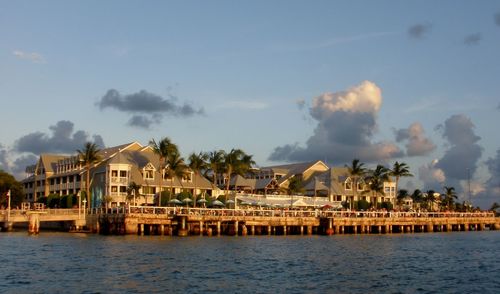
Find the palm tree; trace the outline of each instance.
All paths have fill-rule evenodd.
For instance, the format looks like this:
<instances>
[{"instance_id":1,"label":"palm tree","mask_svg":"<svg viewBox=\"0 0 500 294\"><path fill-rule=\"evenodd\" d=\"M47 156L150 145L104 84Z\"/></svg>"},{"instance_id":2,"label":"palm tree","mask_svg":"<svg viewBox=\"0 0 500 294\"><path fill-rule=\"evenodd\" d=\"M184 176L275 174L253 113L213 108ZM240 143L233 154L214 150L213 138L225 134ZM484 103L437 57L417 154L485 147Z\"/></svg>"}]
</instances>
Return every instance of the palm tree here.
<instances>
[{"instance_id":1,"label":"palm tree","mask_svg":"<svg viewBox=\"0 0 500 294\"><path fill-rule=\"evenodd\" d=\"M129 201L133 199L134 201L134 205L137 205L136 201L136 197L139 196L140 196L140 192L141 186L138 184L132 181L129 185L127 189L127 200L129 200Z\"/></svg>"},{"instance_id":2,"label":"palm tree","mask_svg":"<svg viewBox=\"0 0 500 294\"><path fill-rule=\"evenodd\" d=\"M100 150L96 143L87 142L84 146L84 150L77 150L78 156L81 163L85 165L86 173L85 192L89 208L92 208L92 198L90 197L90 193L89 189L90 185L90 172L92 165L99 161L100 157L98 154Z\"/></svg>"},{"instance_id":3,"label":"palm tree","mask_svg":"<svg viewBox=\"0 0 500 294\"><path fill-rule=\"evenodd\" d=\"M158 157L159 161L158 172L159 172L158 183L159 190L158 195L158 206L161 206L161 195L162 191L163 173L166 164L166 160L170 153L177 151L177 146L173 143L171 141L168 137L166 137L157 142L153 139L150 140L149 145L153 150L153 151Z\"/></svg>"},{"instance_id":4,"label":"palm tree","mask_svg":"<svg viewBox=\"0 0 500 294\"><path fill-rule=\"evenodd\" d=\"M411 196L411 199L412 197L414 203L421 203L423 200L423 194L420 189L415 189Z\"/></svg>"},{"instance_id":5,"label":"palm tree","mask_svg":"<svg viewBox=\"0 0 500 294\"><path fill-rule=\"evenodd\" d=\"M225 152L222 150L215 150L217 151L213 151L208 154L208 170L212 171L213 177L213 179L212 177L214 187L217 186L217 175L222 171L222 167L225 155Z\"/></svg>"},{"instance_id":6,"label":"palm tree","mask_svg":"<svg viewBox=\"0 0 500 294\"><path fill-rule=\"evenodd\" d=\"M187 167L183 159L180 154L177 150L173 150L168 156L166 160L167 167L166 171L166 175L170 178L171 182L171 187L170 191L169 200L171 199L174 194L174 186L173 188L175 178L178 178L182 186L182 178L185 176Z\"/></svg>"},{"instance_id":7,"label":"palm tree","mask_svg":"<svg viewBox=\"0 0 500 294\"><path fill-rule=\"evenodd\" d=\"M405 189L401 189L398 193L397 197L398 201L398 203L401 203L404 199L405 198L409 196L409 194L407 190Z\"/></svg>"},{"instance_id":8,"label":"palm tree","mask_svg":"<svg viewBox=\"0 0 500 294\"><path fill-rule=\"evenodd\" d=\"M352 198L350 202L350 209L352 209L352 207L355 196L357 196L358 187L358 183L359 179L363 177L366 173L366 168L364 168L364 163L360 163L359 159L354 159L351 164L351 166L345 165L345 167L347 167L349 175L351 176L353 183L354 188L353 189L354 194L350 197Z\"/></svg>"},{"instance_id":9,"label":"palm tree","mask_svg":"<svg viewBox=\"0 0 500 294\"><path fill-rule=\"evenodd\" d=\"M201 152L197 154L193 153L189 156L188 161L189 159L189 166L193 172L194 174L194 182L193 201L193 206L196 207L197 189L197 179L201 174L201 170L203 170L207 168L207 164L208 154Z\"/></svg>"},{"instance_id":10,"label":"palm tree","mask_svg":"<svg viewBox=\"0 0 500 294\"><path fill-rule=\"evenodd\" d=\"M434 190L429 190L426 192L426 196L424 197L424 201L427 203L428 207L429 210L433 210L433 203L437 202L434 196L435 192Z\"/></svg>"},{"instance_id":11,"label":"palm tree","mask_svg":"<svg viewBox=\"0 0 500 294\"><path fill-rule=\"evenodd\" d=\"M228 153L226 153L224 157L223 164L224 170L228 178L227 179L225 194L226 200L228 199L229 190L230 182L232 175L244 175L251 167L255 163L253 160L251 155L247 155L245 152L240 149L233 149Z\"/></svg>"},{"instance_id":12,"label":"palm tree","mask_svg":"<svg viewBox=\"0 0 500 294\"><path fill-rule=\"evenodd\" d=\"M452 207L456 199L458 198L454 187L449 187L445 186L444 189L445 193L441 196L443 196L443 203L448 209L452 209Z\"/></svg>"},{"instance_id":13,"label":"palm tree","mask_svg":"<svg viewBox=\"0 0 500 294\"><path fill-rule=\"evenodd\" d=\"M396 181L396 195L400 195L398 193L398 187L399 181L401 177L410 177L414 176L410 173L409 168L407 164L403 162L399 163L400 162L396 161L393 166L392 170L390 171L390 175L395 177Z\"/></svg>"},{"instance_id":14,"label":"palm tree","mask_svg":"<svg viewBox=\"0 0 500 294\"><path fill-rule=\"evenodd\" d=\"M388 180L388 172L389 170L385 167L381 165L377 165L375 169L368 172L368 176L367 179L369 182L369 187L372 192L373 198L372 204L376 205L377 203L377 196L378 194L385 195L384 190L383 183Z\"/></svg>"},{"instance_id":15,"label":"palm tree","mask_svg":"<svg viewBox=\"0 0 500 294\"><path fill-rule=\"evenodd\" d=\"M290 178L289 181L287 192L290 195L291 199L291 203L290 205L292 208L293 204L293 195L301 194L305 191L301 177L295 176L294 176Z\"/></svg>"}]
</instances>

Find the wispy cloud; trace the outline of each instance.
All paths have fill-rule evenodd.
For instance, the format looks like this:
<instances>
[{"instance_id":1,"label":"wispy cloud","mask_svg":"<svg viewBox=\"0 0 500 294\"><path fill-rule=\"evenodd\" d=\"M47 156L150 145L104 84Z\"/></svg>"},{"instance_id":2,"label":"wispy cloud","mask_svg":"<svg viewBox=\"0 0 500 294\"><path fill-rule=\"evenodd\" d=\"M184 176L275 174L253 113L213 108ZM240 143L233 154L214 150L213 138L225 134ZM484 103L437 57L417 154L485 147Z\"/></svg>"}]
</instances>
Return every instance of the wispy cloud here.
<instances>
[{"instance_id":1,"label":"wispy cloud","mask_svg":"<svg viewBox=\"0 0 500 294\"><path fill-rule=\"evenodd\" d=\"M480 42L482 38L481 34L479 33L474 33L476 34L472 34L465 36L463 43L466 45L478 45Z\"/></svg>"},{"instance_id":2,"label":"wispy cloud","mask_svg":"<svg viewBox=\"0 0 500 294\"><path fill-rule=\"evenodd\" d=\"M11 53L16 57L20 59L27 60L28 60L35 63L46 63L46 59L40 53L34 52L26 52L19 50L15 50Z\"/></svg>"},{"instance_id":3,"label":"wispy cloud","mask_svg":"<svg viewBox=\"0 0 500 294\"><path fill-rule=\"evenodd\" d=\"M430 32L432 28L432 24L428 23L419 23L421 24L416 24L409 27L408 31L408 35L412 38L417 39L424 39Z\"/></svg>"}]
</instances>

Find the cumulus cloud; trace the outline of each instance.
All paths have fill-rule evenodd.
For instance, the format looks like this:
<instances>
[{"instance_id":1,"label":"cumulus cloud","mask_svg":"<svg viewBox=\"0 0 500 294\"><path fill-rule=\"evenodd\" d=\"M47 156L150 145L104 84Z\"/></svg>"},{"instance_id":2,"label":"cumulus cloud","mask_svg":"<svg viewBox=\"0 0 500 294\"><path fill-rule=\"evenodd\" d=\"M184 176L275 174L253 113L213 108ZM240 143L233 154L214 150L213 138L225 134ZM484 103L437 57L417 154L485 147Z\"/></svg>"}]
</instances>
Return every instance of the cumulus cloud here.
<instances>
[{"instance_id":1,"label":"cumulus cloud","mask_svg":"<svg viewBox=\"0 0 500 294\"><path fill-rule=\"evenodd\" d=\"M1 143L0 145L0 170L8 171L9 169L9 165L7 159L7 151Z\"/></svg>"},{"instance_id":2,"label":"cumulus cloud","mask_svg":"<svg viewBox=\"0 0 500 294\"><path fill-rule=\"evenodd\" d=\"M460 115L454 115L447 119L443 125L438 126L438 129L442 131L443 138L447 140L449 144L449 148L439 162L438 166L445 171L447 177L458 180L463 180L467 179L467 169L473 175L477 168L477 163L483 152L483 148L479 145L477 143L481 138L474 133L474 129L475 127L470 119L461 113Z\"/></svg>"},{"instance_id":3,"label":"cumulus cloud","mask_svg":"<svg viewBox=\"0 0 500 294\"><path fill-rule=\"evenodd\" d=\"M355 158L365 161L385 160L403 155L401 151L395 144L388 142L372 142L373 136L376 130L376 117L382 103L381 89L371 81L364 81L359 85L342 92L324 94L314 98L310 110L311 117L319 123L313 133L306 143L306 147L301 147L297 144L288 144L276 147L268 159L274 161L295 161L314 160L320 158L326 158L330 161L341 163L348 162Z\"/></svg>"},{"instance_id":4,"label":"cumulus cloud","mask_svg":"<svg viewBox=\"0 0 500 294\"><path fill-rule=\"evenodd\" d=\"M476 33L474 34L473 34L465 36L464 41L463 41L465 45L478 45L480 42L482 38L481 34L480 33Z\"/></svg>"},{"instance_id":5,"label":"cumulus cloud","mask_svg":"<svg viewBox=\"0 0 500 294\"><path fill-rule=\"evenodd\" d=\"M16 57L20 59L27 60L28 60L35 63L46 63L46 61L44 57L40 54L35 52L30 52L32 53L22 51L20 50L15 50L11 53Z\"/></svg>"},{"instance_id":6,"label":"cumulus cloud","mask_svg":"<svg viewBox=\"0 0 500 294\"><path fill-rule=\"evenodd\" d=\"M418 172L419 178L424 184L425 189L432 189L439 192L442 188L446 180L446 176L444 171L440 168L436 166L440 160L436 159L431 162L420 167L419 166Z\"/></svg>"},{"instance_id":7,"label":"cumulus cloud","mask_svg":"<svg viewBox=\"0 0 500 294\"><path fill-rule=\"evenodd\" d=\"M27 154L29 155L24 155L15 159L10 170L10 171L14 176L17 179L21 179L25 177L26 173L25 174L26 167L32 165L36 163L38 159L38 157L32 154Z\"/></svg>"},{"instance_id":8,"label":"cumulus cloud","mask_svg":"<svg viewBox=\"0 0 500 294\"><path fill-rule=\"evenodd\" d=\"M163 116L186 117L203 114L204 112L203 108L197 109L186 102L184 103L178 103L178 98L168 93L168 98L164 98L158 95L142 90L136 93L125 95L120 94L116 89L111 89L95 104L102 110L109 108L128 113L134 116L129 120L128 125L148 128L155 121L161 120Z\"/></svg>"},{"instance_id":9,"label":"cumulus cloud","mask_svg":"<svg viewBox=\"0 0 500 294\"><path fill-rule=\"evenodd\" d=\"M14 145L14 151L21 152L19 153L26 152L35 154L46 153L75 153L76 149L81 149L84 144L88 141L90 141L89 136L87 133L81 130L74 132L74 124L70 121L61 120L54 125L49 127L51 134L47 134L42 132L34 132L23 136L17 140ZM103 147L104 143L102 137L98 135L93 135L93 140L98 146Z\"/></svg>"},{"instance_id":10,"label":"cumulus cloud","mask_svg":"<svg viewBox=\"0 0 500 294\"><path fill-rule=\"evenodd\" d=\"M483 208L488 208L495 202L500 203L500 149L498 149L495 157L489 158L485 163L488 169L490 176L490 178L484 183L483 190L478 193L474 195L473 204L480 206Z\"/></svg>"},{"instance_id":11,"label":"cumulus cloud","mask_svg":"<svg viewBox=\"0 0 500 294\"><path fill-rule=\"evenodd\" d=\"M423 23L425 24L416 24L409 27L408 31L408 35L412 38L418 39L422 39L426 37L430 32L432 28L432 25L428 23Z\"/></svg>"},{"instance_id":12,"label":"cumulus cloud","mask_svg":"<svg viewBox=\"0 0 500 294\"><path fill-rule=\"evenodd\" d=\"M409 156L420 156L427 155L431 152L436 149L436 147L433 142L429 139L425 137L425 132L421 124L417 122L411 124L408 128L404 129L395 130L396 140L398 142L407 142L406 147L406 154Z\"/></svg>"},{"instance_id":13,"label":"cumulus cloud","mask_svg":"<svg viewBox=\"0 0 500 294\"><path fill-rule=\"evenodd\" d=\"M495 14L494 17L494 21L496 25L500 26L500 12L499 12Z\"/></svg>"}]
</instances>

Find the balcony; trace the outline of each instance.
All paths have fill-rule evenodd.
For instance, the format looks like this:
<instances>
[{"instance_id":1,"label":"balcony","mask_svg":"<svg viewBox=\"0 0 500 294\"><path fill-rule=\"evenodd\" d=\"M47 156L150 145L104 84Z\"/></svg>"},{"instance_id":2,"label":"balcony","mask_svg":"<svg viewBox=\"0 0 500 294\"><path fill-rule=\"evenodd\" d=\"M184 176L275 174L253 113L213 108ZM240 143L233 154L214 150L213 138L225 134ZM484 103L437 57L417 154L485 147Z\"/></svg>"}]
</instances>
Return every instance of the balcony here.
<instances>
[{"instance_id":1,"label":"balcony","mask_svg":"<svg viewBox=\"0 0 500 294\"><path fill-rule=\"evenodd\" d=\"M110 179L110 183L114 184L118 184L127 185L128 183L128 178L116 177L111 177Z\"/></svg>"}]
</instances>

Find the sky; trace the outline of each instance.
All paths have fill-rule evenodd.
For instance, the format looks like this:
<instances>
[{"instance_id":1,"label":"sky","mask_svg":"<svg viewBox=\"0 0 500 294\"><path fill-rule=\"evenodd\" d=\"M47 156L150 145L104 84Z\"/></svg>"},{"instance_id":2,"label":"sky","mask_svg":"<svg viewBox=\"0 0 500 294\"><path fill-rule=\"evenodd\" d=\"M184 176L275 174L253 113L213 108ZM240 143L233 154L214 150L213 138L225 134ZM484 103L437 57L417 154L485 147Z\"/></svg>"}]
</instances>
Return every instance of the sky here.
<instances>
[{"instance_id":1,"label":"sky","mask_svg":"<svg viewBox=\"0 0 500 294\"><path fill-rule=\"evenodd\" d=\"M107 147L138 141L145 146L152 139L170 138L186 157L192 152L239 148L252 155L259 167L292 162L322 160L333 166L343 166L358 157L368 168L380 164L390 166L396 161L408 163L413 176L402 181L403 188L442 191L444 186L455 186L461 201L471 198L473 204L485 207L500 201L500 140L498 134L500 115L500 2L496 1L0 1L0 94L2 114L0 118L0 168L23 179L26 165L33 164L40 153L74 154L88 140Z\"/></svg>"}]
</instances>

